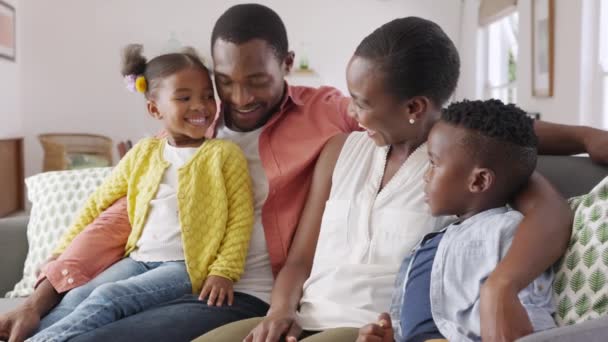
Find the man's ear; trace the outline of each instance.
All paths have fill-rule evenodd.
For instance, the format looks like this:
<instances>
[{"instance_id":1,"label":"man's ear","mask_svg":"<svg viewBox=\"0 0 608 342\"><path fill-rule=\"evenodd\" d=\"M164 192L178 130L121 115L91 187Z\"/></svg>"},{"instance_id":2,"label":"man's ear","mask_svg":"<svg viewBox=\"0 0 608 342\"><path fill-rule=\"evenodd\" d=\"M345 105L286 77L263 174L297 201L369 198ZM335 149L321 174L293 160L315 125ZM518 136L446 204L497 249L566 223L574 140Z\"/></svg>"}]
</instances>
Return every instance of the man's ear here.
<instances>
[{"instance_id":1,"label":"man's ear","mask_svg":"<svg viewBox=\"0 0 608 342\"><path fill-rule=\"evenodd\" d=\"M469 180L469 191L472 193L481 193L486 191L492 187L495 182L496 176L493 170L486 168L474 168L471 173Z\"/></svg>"},{"instance_id":2,"label":"man's ear","mask_svg":"<svg viewBox=\"0 0 608 342\"><path fill-rule=\"evenodd\" d=\"M163 119L163 115L161 114L155 101L151 100L147 100L147 108L149 115L158 120L162 120Z\"/></svg>"},{"instance_id":3,"label":"man's ear","mask_svg":"<svg viewBox=\"0 0 608 342\"><path fill-rule=\"evenodd\" d=\"M295 59L295 55L294 51L289 51L283 61L283 67L285 75L288 75L291 71L293 67Z\"/></svg>"}]
</instances>

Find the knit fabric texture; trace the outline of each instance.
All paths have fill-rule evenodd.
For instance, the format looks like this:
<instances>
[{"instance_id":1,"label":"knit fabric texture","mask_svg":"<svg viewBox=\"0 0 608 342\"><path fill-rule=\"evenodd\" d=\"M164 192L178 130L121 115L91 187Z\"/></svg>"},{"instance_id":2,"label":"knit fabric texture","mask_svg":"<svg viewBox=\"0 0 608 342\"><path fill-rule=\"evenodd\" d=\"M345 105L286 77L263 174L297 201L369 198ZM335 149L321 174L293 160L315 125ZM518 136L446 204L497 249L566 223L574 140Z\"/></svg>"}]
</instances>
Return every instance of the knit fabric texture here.
<instances>
[{"instance_id":1,"label":"knit fabric texture","mask_svg":"<svg viewBox=\"0 0 608 342\"><path fill-rule=\"evenodd\" d=\"M243 271L253 224L253 197L251 183L246 159L237 144L224 140L212 139L203 143L193 157L178 170L179 181L177 193L179 213L185 258L194 293L201 292L204 280L210 275L222 276L233 281L238 280ZM163 150L166 143L166 139L148 138L138 143L120 162L104 182L89 198L72 225L60 240L59 244L54 253L62 253L73 239L104 210L121 197L127 196L129 220L133 226L125 247L125 257L133 251L142 233L151 201L155 196L164 173L169 164L163 159Z\"/></svg>"}]
</instances>

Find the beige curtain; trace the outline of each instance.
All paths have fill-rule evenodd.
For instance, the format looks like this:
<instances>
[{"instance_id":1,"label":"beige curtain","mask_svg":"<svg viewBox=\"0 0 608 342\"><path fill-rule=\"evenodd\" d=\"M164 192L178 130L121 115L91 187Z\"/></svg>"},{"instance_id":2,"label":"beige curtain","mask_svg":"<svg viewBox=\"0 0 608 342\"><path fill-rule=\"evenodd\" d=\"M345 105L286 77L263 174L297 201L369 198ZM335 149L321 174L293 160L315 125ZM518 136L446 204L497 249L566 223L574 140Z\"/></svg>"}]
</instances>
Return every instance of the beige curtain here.
<instances>
[{"instance_id":1,"label":"beige curtain","mask_svg":"<svg viewBox=\"0 0 608 342\"><path fill-rule=\"evenodd\" d=\"M479 17L479 24L482 26L490 24L495 21L496 21L509 14L516 10L517 0L480 0Z\"/></svg>"}]
</instances>

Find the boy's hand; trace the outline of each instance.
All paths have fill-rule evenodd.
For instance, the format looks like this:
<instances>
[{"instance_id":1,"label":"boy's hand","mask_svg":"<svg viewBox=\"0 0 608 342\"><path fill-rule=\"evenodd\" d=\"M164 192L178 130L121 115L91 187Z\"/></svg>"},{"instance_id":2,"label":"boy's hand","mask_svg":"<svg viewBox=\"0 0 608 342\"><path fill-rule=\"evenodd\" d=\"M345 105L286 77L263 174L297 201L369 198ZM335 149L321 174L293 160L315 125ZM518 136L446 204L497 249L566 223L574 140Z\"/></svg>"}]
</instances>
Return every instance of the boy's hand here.
<instances>
[{"instance_id":1,"label":"boy's hand","mask_svg":"<svg viewBox=\"0 0 608 342\"><path fill-rule=\"evenodd\" d=\"M233 303L234 298L233 287L233 282L226 278L219 276L215 276L211 275L213 276L208 276L206 280L198 300L203 300L208 297L207 305L212 306L222 306L227 297L227 303L230 307Z\"/></svg>"},{"instance_id":2,"label":"boy's hand","mask_svg":"<svg viewBox=\"0 0 608 342\"><path fill-rule=\"evenodd\" d=\"M363 327L359 331L359 335L356 341L359 342L394 342L394 334L391 322L390 316L386 313L382 313L378 318L378 323L369 324Z\"/></svg>"}]
</instances>

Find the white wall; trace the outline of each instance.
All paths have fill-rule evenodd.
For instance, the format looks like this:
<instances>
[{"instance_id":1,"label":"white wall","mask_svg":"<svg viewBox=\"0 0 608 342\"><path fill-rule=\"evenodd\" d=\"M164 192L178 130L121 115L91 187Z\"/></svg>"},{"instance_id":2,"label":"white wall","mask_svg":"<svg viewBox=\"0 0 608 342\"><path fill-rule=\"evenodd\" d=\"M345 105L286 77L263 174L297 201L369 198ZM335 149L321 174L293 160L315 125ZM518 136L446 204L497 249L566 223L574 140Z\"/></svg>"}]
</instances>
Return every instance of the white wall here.
<instances>
[{"instance_id":1,"label":"white wall","mask_svg":"<svg viewBox=\"0 0 608 342\"><path fill-rule=\"evenodd\" d=\"M552 98L540 98L532 96L531 17L531 0L519 0L518 5L520 29L517 80L518 105L530 112L540 112L543 120L569 124L578 124L583 122L580 110L582 101L586 101L585 97L589 94L581 93L581 61L582 55L590 51L583 51L581 44L582 38L582 15L583 1L561 0L555 0L555 18L554 35L555 39L554 52L554 93Z\"/></svg>"},{"instance_id":2,"label":"white wall","mask_svg":"<svg viewBox=\"0 0 608 342\"><path fill-rule=\"evenodd\" d=\"M19 37L21 33L20 27L16 27L16 32L18 36L17 41L17 56L15 62L0 57L0 138L9 138L23 135L22 126L22 118L20 110L20 94L19 90L21 49ZM20 4L18 0L4 0L15 8L17 25L21 26L21 21Z\"/></svg>"},{"instance_id":3,"label":"white wall","mask_svg":"<svg viewBox=\"0 0 608 342\"><path fill-rule=\"evenodd\" d=\"M44 132L86 132L108 135L116 141L129 138L134 140L156 131L159 126L146 116L143 99L139 96L125 91L119 74L120 50L126 44L136 42L144 44L146 52L151 56L160 53L173 31L182 44L194 46L209 59L210 32L215 21L222 12L232 5L243 1L208 1L186 0L164 1L130 0L83 1L77 0L56 0L51 1L25 1L21 4L23 35L20 53L23 123L26 134L26 174L31 175L41 169L42 151L34 135ZM285 0L258 1L277 11L286 24L292 50L305 49L311 68L315 69L324 83L346 90L344 71L349 58L360 40L378 26L394 18L412 15L420 16L436 21L459 45L460 1L452 0L311 0L307 1Z\"/></svg>"}]
</instances>

